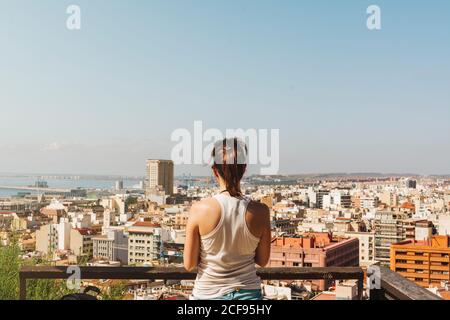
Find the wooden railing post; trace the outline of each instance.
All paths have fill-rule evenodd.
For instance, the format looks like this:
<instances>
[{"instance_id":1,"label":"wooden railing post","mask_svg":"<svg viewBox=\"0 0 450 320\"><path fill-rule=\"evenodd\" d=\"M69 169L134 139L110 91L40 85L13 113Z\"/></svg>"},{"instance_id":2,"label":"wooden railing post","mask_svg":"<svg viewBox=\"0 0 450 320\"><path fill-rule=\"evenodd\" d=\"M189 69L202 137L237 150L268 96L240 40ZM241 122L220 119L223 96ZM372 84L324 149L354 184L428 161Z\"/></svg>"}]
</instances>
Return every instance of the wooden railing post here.
<instances>
[{"instance_id":1,"label":"wooden railing post","mask_svg":"<svg viewBox=\"0 0 450 320\"><path fill-rule=\"evenodd\" d=\"M27 287L26 289L27 284L27 280L21 273L19 276L19 299L22 300L26 300L27 294Z\"/></svg>"},{"instance_id":2,"label":"wooden railing post","mask_svg":"<svg viewBox=\"0 0 450 320\"><path fill-rule=\"evenodd\" d=\"M358 283L358 300L362 300L363 299L364 283L364 274L363 274L357 279Z\"/></svg>"}]
</instances>

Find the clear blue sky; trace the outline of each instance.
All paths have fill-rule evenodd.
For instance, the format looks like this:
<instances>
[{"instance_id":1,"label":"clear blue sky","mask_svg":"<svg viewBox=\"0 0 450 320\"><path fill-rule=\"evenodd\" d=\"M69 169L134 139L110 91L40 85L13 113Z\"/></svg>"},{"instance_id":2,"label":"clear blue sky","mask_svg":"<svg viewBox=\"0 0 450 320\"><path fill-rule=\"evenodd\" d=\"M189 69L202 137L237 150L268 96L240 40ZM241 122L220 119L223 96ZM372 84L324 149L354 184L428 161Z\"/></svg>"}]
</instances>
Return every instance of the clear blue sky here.
<instances>
[{"instance_id":1,"label":"clear blue sky","mask_svg":"<svg viewBox=\"0 0 450 320\"><path fill-rule=\"evenodd\" d=\"M177 128L192 129L194 120L203 120L206 127L225 128L279 128L281 137L281 173L340 172L385 172L450 173L450 2L445 0L417 1L312 0L308 1L226 0L127 1L121 0L0 0L0 172L131 174L143 174L145 158L169 158L171 148L170 133ZM66 9L69 4L78 4L82 10L82 30L73 32L66 30ZM380 5L382 12L382 31L371 32L366 27L366 8L371 4ZM207 173L203 167L180 167L177 172Z\"/></svg>"}]
</instances>

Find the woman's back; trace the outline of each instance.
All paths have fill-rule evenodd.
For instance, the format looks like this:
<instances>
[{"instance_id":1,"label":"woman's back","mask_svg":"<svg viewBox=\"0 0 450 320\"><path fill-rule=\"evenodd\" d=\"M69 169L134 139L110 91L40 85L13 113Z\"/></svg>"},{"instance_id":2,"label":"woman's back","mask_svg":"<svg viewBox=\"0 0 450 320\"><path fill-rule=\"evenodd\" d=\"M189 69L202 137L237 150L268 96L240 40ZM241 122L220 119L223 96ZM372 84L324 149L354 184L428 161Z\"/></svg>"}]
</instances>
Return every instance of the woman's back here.
<instances>
[{"instance_id":1,"label":"woman's back","mask_svg":"<svg viewBox=\"0 0 450 320\"><path fill-rule=\"evenodd\" d=\"M261 281L256 275L255 258L255 253L260 241L259 235L257 221L252 221L252 213L248 213L249 199L241 197L234 197L224 194L219 194L213 198L218 204L220 213L210 212L210 219L203 219L204 223L200 222L200 232L206 230L200 238L200 258L198 266L198 274L193 294L198 299L219 297L240 289L260 289ZM248 226L249 221L252 225Z\"/></svg>"},{"instance_id":2,"label":"woman's back","mask_svg":"<svg viewBox=\"0 0 450 320\"><path fill-rule=\"evenodd\" d=\"M186 238L184 250L184 265L186 270L190 271L197 267L198 273L193 293L193 299L228 299L253 300L261 298L261 280L257 277L255 263L263 267L269 262L271 238L270 211L266 205L243 198L240 184L247 167L245 161L248 148L236 138L222 140L216 143L212 152L213 163L212 171L217 180L218 186L222 193L212 198L206 199L194 204L191 208L188 222L186 226Z\"/></svg>"}]
</instances>

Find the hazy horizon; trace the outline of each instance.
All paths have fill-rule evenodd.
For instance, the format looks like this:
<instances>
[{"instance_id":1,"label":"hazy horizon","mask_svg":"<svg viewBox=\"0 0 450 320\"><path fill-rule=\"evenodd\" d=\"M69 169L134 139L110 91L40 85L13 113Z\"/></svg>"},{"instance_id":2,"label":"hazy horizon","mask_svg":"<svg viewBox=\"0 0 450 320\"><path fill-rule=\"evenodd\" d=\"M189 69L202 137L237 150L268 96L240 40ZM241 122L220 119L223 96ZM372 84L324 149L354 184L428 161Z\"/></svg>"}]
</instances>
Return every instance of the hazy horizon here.
<instances>
[{"instance_id":1,"label":"hazy horizon","mask_svg":"<svg viewBox=\"0 0 450 320\"><path fill-rule=\"evenodd\" d=\"M262 175L258 173L246 173L245 176L324 176L328 175L333 176L343 175L354 176L363 175L368 176L372 175L381 176L398 176L402 177L415 176L419 177L442 176L450 176L450 173L419 174L412 172L363 172L310 172L306 173L291 173L275 175ZM114 173L110 174L107 173L103 174L90 174L73 172L75 173L62 173L40 172L0 172L0 176L26 176L30 177L35 176L49 176L62 177L67 176L71 177L75 176L90 177L106 177L145 178L145 174L137 175L115 174ZM197 175L187 172L183 172L175 174L175 178L191 175L193 177L210 177L212 174Z\"/></svg>"},{"instance_id":2,"label":"hazy horizon","mask_svg":"<svg viewBox=\"0 0 450 320\"><path fill-rule=\"evenodd\" d=\"M247 2L191 0L126 2L118 0L37 1L23 0L5 0L0 13L0 37L4 39L0 61L0 119L0 172L50 172L54 174L117 175L140 176L145 174L145 159L150 158L169 158L174 143L170 141L171 133L180 127L192 131L194 121L202 120L206 128L231 129L280 129L280 174L298 174L314 172L409 172L426 175L450 172L450 41L450 2L435 0L425 2L348 0L344 2L320 0L310 1L251 0ZM366 26L366 9L372 3L381 7L382 31L369 31ZM66 27L66 9L72 3L81 7L81 31L69 31ZM176 174L210 175L208 166L176 166Z\"/></svg>"}]
</instances>

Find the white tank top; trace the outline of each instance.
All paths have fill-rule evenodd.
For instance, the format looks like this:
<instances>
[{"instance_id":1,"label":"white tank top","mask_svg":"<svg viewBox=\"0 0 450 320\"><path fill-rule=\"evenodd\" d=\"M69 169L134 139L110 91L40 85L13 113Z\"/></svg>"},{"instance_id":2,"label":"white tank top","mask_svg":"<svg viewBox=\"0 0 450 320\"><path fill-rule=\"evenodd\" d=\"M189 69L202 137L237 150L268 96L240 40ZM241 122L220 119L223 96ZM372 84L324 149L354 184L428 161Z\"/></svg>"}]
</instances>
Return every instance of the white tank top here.
<instances>
[{"instance_id":1,"label":"white tank top","mask_svg":"<svg viewBox=\"0 0 450 320\"><path fill-rule=\"evenodd\" d=\"M208 299L217 298L240 289L261 289L261 279L256 275L255 252L260 240L252 234L248 228L246 221L246 211L250 200L246 198L235 198L228 195L221 194L214 197L219 203L221 207L221 217L219 223L213 231L206 235L201 237L200 259L198 267L198 273L192 295L194 299Z\"/></svg>"}]
</instances>

